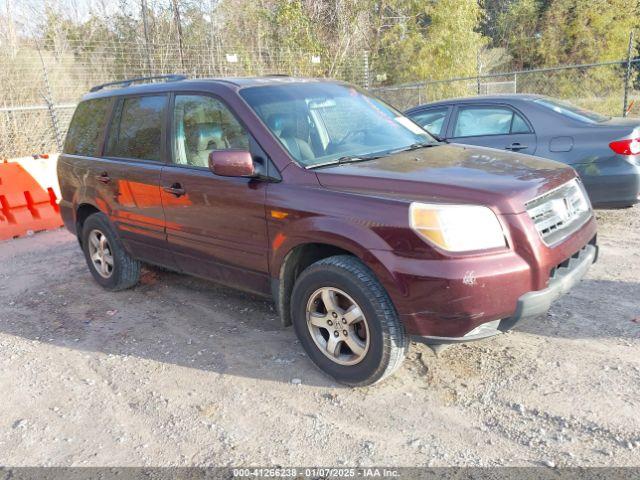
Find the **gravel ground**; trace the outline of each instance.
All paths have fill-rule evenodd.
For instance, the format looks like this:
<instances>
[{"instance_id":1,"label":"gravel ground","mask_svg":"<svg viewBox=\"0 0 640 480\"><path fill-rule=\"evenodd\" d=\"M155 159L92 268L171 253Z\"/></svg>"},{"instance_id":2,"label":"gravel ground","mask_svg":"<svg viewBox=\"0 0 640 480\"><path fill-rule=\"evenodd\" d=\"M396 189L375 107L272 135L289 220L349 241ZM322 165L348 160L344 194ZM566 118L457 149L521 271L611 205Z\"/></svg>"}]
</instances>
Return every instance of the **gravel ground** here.
<instances>
[{"instance_id":1,"label":"gravel ground","mask_svg":"<svg viewBox=\"0 0 640 480\"><path fill-rule=\"evenodd\" d=\"M640 209L599 213L601 258L578 287L554 305L548 316L515 331L483 342L450 347L437 356L424 345L413 345L402 369L393 378L371 388L351 389L334 384L308 361L291 329L281 329L271 303L197 279L156 270L146 270L140 285L129 291L108 294L93 283L75 239L62 229L0 244L0 464L15 466L315 465L462 466L522 465L573 466L640 466Z\"/></svg>"}]
</instances>

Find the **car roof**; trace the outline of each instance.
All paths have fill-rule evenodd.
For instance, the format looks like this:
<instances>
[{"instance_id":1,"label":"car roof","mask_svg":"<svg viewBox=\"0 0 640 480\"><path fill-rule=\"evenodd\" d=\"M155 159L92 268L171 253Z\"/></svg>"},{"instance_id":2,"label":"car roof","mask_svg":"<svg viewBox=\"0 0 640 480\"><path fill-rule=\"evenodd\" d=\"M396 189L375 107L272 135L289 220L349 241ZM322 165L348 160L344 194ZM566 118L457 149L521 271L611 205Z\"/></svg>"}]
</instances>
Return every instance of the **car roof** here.
<instances>
[{"instance_id":1,"label":"car roof","mask_svg":"<svg viewBox=\"0 0 640 480\"><path fill-rule=\"evenodd\" d=\"M198 78L192 79L181 79L162 82L144 83L127 86L112 88L97 89L88 93L83 96L83 100L116 96L130 95L152 93L170 92L176 90L183 90L190 86L198 89L216 85L224 85L237 90L250 87L276 85L306 83L332 82L337 83L342 82L323 79L301 77L294 77L282 75L265 75L267 76L245 77Z\"/></svg>"},{"instance_id":2,"label":"car roof","mask_svg":"<svg viewBox=\"0 0 640 480\"><path fill-rule=\"evenodd\" d=\"M472 104L473 103L496 102L523 101L531 101L546 97L544 95L532 94L495 94L493 95L482 95L470 97L462 97L446 99L438 101L427 103L408 109L407 111L411 111L425 107L429 107L443 105L448 105L462 103Z\"/></svg>"}]
</instances>

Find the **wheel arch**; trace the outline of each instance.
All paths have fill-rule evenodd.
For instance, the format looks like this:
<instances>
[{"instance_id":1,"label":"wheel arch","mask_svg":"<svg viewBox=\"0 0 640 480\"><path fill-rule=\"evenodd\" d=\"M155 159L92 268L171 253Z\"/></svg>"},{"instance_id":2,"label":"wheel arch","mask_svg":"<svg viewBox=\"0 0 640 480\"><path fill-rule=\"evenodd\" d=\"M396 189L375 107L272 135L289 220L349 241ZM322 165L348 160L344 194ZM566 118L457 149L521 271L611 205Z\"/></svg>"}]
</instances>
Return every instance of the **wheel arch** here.
<instances>
[{"instance_id":1,"label":"wheel arch","mask_svg":"<svg viewBox=\"0 0 640 480\"><path fill-rule=\"evenodd\" d=\"M340 241L322 239L314 240L308 240L297 243L289 248L281 261L273 272L278 274L277 278L272 277L271 286L272 294L283 326L290 326L292 322L290 310L292 290L299 275L309 266L322 259L338 255L348 255L356 258L372 271L383 287L388 290L389 280L393 285L392 276L383 264L373 254L362 247L355 244L352 240Z\"/></svg>"},{"instance_id":2,"label":"wheel arch","mask_svg":"<svg viewBox=\"0 0 640 480\"><path fill-rule=\"evenodd\" d=\"M277 280L272 278L271 289L283 326L290 326L292 322L290 311L290 303L292 290L296 280L302 272L309 266L319 260L336 255L349 255L356 256L353 252L340 246L329 243L308 241L301 243L289 249L280 264Z\"/></svg>"},{"instance_id":3,"label":"wheel arch","mask_svg":"<svg viewBox=\"0 0 640 480\"><path fill-rule=\"evenodd\" d=\"M87 202L78 205L75 211L75 216L76 232L79 243L82 245L82 231L84 223L89 216L95 213L102 212L99 208L92 204Z\"/></svg>"}]
</instances>

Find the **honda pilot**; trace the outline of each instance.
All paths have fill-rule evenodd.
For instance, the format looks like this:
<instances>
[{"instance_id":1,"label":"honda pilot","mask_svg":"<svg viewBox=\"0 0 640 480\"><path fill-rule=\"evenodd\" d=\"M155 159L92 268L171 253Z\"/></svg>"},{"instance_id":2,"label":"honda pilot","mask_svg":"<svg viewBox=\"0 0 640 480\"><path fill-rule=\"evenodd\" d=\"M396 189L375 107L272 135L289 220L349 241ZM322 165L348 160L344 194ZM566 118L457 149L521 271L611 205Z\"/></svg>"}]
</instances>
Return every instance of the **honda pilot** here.
<instances>
[{"instance_id":1,"label":"honda pilot","mask_svg":"<svg viewBox=\"0 0 640 480\"><path fill-rule=\"evenodd\" d=\"M102 287L115 291L136 286L144 262L273 298L284 326L292 325L308 356L320 369L341 382L354 386L369 385L386 377L399 368L411 339L435 345L485 339L546 313L552 302L578 282L597 257L596 225L589 200L575 171L564 164L512 152L440 142L404 115L361 89L334 81L277 77L188 80L180 76L121 81L95 87L77 105L57 167L62 194L60 209L66 227L77 236L93 278Z\"/></svg>"}]
</instances>

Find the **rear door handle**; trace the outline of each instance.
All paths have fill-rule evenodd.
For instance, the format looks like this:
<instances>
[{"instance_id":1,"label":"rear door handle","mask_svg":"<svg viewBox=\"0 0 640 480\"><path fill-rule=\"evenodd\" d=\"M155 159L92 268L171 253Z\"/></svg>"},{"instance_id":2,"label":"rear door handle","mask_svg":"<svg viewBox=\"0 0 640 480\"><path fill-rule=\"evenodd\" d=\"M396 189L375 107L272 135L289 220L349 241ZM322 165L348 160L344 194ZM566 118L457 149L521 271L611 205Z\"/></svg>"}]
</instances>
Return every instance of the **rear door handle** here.
<instances>
[{"instance_id":1,"label":"rear door handle","mask_svg":"<svg viewBox=\"0 0 640 480\"><path fill-rule=\"evenodd\" d=\"M111 180L111 178L109 177L107 172L103 172L99 175L96 175L96 179L100 182L106 184L110 182Z\"/></svg>"},{"instance_id":2,"label":"rear door handle","mask_svg":"<svg viewBox=\"0 0 640 480\"><path fill-rule=\"evenodd\" d=\"M505 149L515 151L526 149L529 147L526 145L524 145L517 142L515 142L510 145L505 147Z\"/></svg>"},{"instance_id":3,"label":"rear door handle","mask_svg":"<svg viewBox=\"0 0 640 480\"><path fill-rule=\"evenodd\" d=\"M168 193L175 195L177 197L181 197L179 196L185 195L186 191L181 185L180 183L175 183L170 186L167 186L163 187L163 190Z\"/></svg>"}]
</instances>

